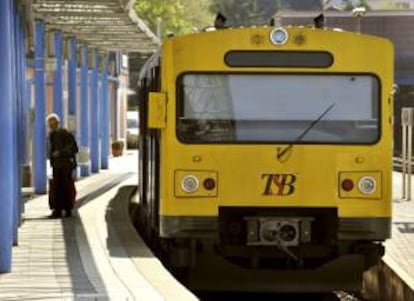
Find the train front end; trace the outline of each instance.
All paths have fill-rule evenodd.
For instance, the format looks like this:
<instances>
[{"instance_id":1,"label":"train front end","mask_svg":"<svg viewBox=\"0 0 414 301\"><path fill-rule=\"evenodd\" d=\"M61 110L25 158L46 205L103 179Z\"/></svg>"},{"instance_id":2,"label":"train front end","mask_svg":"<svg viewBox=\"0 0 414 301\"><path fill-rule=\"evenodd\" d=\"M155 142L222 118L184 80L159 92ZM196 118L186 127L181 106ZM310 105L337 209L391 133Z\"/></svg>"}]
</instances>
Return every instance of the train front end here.
<instances>
[{"instance_id":1,"label":"train front end","mask_svg":"<svg viewBox=\"0 0 414 301\"><path fill-rule=\"evenodd\" d=\"M161 90L166 99L166 125L160 132L159 235L164 238L174 240L177 265L193 267L192 286L203 290L318 291L337 289L359 290L363 271L377 263L383 254L382 242L390 237L391 210L393 47L388 40L361 34L324 29L291 27L287 28L263 28L229 29L175 38L166 41L161 56ZM214 260L222 269L216 274L209 268ZM208 282L203 278L214 273Z\"/></svg>"}]
</instances>

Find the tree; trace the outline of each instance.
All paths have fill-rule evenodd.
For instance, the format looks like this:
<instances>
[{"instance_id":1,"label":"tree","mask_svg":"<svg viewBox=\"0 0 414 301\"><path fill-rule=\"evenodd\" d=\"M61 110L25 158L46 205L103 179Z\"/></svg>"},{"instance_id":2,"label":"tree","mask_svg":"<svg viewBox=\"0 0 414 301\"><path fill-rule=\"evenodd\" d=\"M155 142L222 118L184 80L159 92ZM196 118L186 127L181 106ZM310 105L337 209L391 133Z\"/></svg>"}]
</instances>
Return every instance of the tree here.
<instances>
[{"instance_id":1,"label":"tree","mask_svg":"<svg viewBox=\"0 0 414 301\"><path fill-rule=\"evenodd\" d=\"M369 9L370 7L367 0L303 0L211 0L212 4L210 9L214 13L220 12L227 17L227 25L232 26L244 26L269 24L270 19L276 14L278 10L321 10L323 4L334 3L340 3L343 8L347 10L351 10L357 6L363 5Z\"/></svg>"},{"instance_id":2,"label":"tree","mask_svg":"<svg viewBox=\"0 0 414 301\"><path fill-rule=\"evenodd\" d=\"M410 9L409 1L400 1L388 0L385 0L381 1L375 1L378 2L375 7L379 10L402 10L406 9L406 10Z\"/></svg>"},{"instance_id":3,"label":"tree","mask_svg":"<svg viewBox=\"0 0 414 301\"><path fill-rule=\"evenodd\" d=\"M164 37L169 32L176 34L190 33L194 27L203 27L212 24L212 16L208 9L209 7L210 0L140 0L135 3L135 9L139 17L145 21L153 32L157 32L157 27L158 19L161 19L162 25L162 33Z\"/></svg>"},{"instance_id":4,"label":"tree","mask_svg":"<svg viewBox=\"0 0 414 301\"><path fill-rule=\"evenodd\" d=\"M286 8L296 10L319 10L321 7L321 0L310 0L306 1L300 0L286 0L283 2L284 8Z\"/></svg>"},{"instance_id":5,"label":"tree","mask_svg":"<svg viewBox=\"0 0 414 301\"><path fill-rule=\"evenodd\" d=\"M214 14L219 12L227 17L227 25L234 26L240 26L259 25L268 24L270 20L281 7L281 0L212 0L211 10Z\"/></svg>"},{"instance_id":6,"label":"tree","mask_svg":"<svg viewBox=\"0 0 414 301\"><path fill-rule=\"evenodd\" d=\"M204 28L213 24L214 18L213 14L209 10L211 4L211 0L181 0L185 8L184 13L185 11L185 16L186 20L190 23L192 27L191 30L194 28L200 29Z\"/></svg>"}]
</instances>

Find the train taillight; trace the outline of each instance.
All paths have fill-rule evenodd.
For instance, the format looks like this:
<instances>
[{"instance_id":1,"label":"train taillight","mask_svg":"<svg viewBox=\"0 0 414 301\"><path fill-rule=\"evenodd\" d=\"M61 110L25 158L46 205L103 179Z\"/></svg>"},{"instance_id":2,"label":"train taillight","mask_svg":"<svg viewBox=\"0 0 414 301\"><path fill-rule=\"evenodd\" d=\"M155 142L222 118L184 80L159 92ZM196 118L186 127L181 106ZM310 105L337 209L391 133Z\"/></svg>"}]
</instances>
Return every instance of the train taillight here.
<instances>
[{"instance_id":1,"label":"train taillight","mask_svg":"<svg viewBox=\"0 0 414 301\"><path fill-rule=\"evenodd\" d=\"M354 186L354 185L353 181L349 179L346 179L342 181L341 186L343 190L348 192L352 190L353 190Z\"/></svg>"}]
</instances>

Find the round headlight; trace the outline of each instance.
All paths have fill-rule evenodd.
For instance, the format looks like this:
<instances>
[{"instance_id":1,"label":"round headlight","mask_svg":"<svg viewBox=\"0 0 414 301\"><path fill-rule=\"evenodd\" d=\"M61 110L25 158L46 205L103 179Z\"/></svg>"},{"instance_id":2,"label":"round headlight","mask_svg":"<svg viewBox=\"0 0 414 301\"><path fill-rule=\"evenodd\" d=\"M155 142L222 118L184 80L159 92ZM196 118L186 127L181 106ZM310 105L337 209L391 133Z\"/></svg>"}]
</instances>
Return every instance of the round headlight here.
<instances>
[{"instance_id":1,"label":"round headlight","mask_svg":"<svg viewBox=\"0 0 414 301\"><path fill-rule=\"evenodd\" d=\"M183 178L181 184L182 190L188 193L193 193L197 191L198 190L200 185L199 180L196 176L192 175L188 175L184 177Z\"/></svg>"},{"instance_id":2,"label":"round headlight","mask_svg":"<svg viewBox=\"0 0 414 301\"><path fill-rule=\"evenodd\" d=\"M270 38L271 42L275 45L284 45L287 41L289 36L287 31L285 29L281 28L277 28L271 31Z\"/></svg>"},{"instance_id":3,"label":"round headlight","mask_svg":"<svg viewBox=\"0 0 414 301\"><path fill-rule=\"evenodd\" d=\"M376 182L374 178L367 176L360 178L358 185L361 192L365 194L371 194L375 191L376 187Z\"/></svg>"}]
</instances>

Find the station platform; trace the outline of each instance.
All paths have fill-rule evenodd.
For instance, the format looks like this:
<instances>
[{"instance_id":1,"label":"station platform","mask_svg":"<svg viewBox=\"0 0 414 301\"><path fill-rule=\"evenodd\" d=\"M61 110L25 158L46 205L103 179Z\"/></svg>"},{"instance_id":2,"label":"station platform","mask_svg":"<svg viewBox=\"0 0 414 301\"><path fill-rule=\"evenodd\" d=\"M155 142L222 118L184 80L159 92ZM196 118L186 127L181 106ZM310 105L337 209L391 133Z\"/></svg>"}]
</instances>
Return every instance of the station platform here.
<instances>
[{"instance_id":1,"label":"station platform","mask_svg":"<svg viewBox=\"0 0 414 301\"><path fill-rule=\"evenodd\" d=\"M26 203L24 222L19 232L19 245L13 249L13 269L11 274L0 274L0 300L159 300L190 301L198 299L177 281L172 276L146 246L135 230L129 218L129 199L135 193L137 186L137 169L138 163L137 152L129 152L125 157L111 158L110 169L77 182L78 199L74 217L54 220L49 218L48 196L36 196ZM393 210L392 239L386 242L386 252L382 264L365 275L365 289L371 300L414 301L414 201L402 201L402 173L394 172L393 177ZM414 175L412 179L414 189Z\"/></svg>"},{"instance_id":2,"label":"station platform","mask_svg":"<svg viewBox=\"0 0 414 301\"><path fill-rule=\"evenodd\" d=\"M385 300L400 301L414 301L414 199L410 201L402 200L402 174L398 172L393 172L393 210L392 233L392 238L385 243L386 251L381 265L375 268L366 275L365 280L365 284L368 296L372 299L380 301ZM414 174L412 177L413 197L414 197Z\"/></svg>"},{"instance_id":3,"label":"station platform","mask_svg":"<svg viewBox=\"0 0 414 301\"><path fill-rule=\"evenodd\" d=\"M48 196L35 197L27 202L23 224L19 232L19 245L13 248L13 273L0 275L0 300L178 300L198 300L174 279L145 245L136 232L129 218L129 199L137 189L137 153L133 152L124 157L111 159L110 169L77 182L78 199L74 216L70 218L56 219L49 219Z\"/></svg>"}]
</instances>

